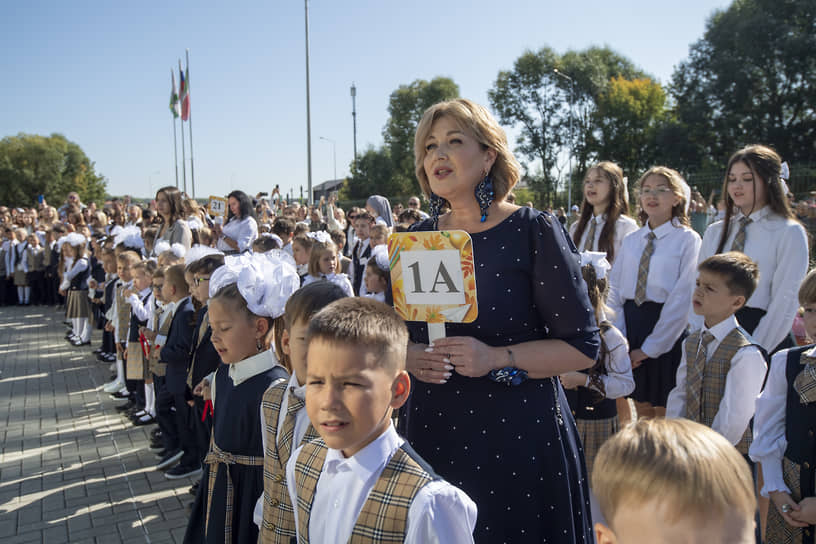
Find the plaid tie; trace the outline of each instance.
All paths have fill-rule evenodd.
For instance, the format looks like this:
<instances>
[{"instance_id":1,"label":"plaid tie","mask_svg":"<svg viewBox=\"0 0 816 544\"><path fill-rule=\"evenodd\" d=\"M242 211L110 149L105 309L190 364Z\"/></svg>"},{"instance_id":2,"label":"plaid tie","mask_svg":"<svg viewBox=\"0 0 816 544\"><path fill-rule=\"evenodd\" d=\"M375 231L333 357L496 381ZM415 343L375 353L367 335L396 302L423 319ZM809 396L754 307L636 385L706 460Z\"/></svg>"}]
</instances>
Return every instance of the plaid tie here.
<instances>
[{"instance_id":1,"label":"plaid tie","mask_svg":"<svg viewBox=\"0 0 816 544\"><path fill-rule=\"evenodd\" d=\"M583 250L584 251L593 251L594 243L596 232L597 223L594 217L591 220L591 225L587 235Z\"/></svg>"},{"instance_id":2,"label":"plaid tie","mask_svg":"<svg viewBox=\"0 0 816 544\"><path fill-rule=\"evenodd\" d=\"M304 401L297 397L290 387L288 395L288 403L286 415L284 419L283 426L279 433L281 437L279 441L279 458L284 466L289 459L293 446L293 438L297 412L302 409L305 405Z\"/></svg>"},{"instance_id":3,"label":"plaid tie","mask_svg":"<svg viewBox=\"0 0 816 544\"><path fill-rule=\"evenodd\" d=\"M693 363L687 367L686 391L687 395L686 415L687 419L697 422L701 422L702 388L702 383L707 355L707 347L715 338L710 332L706 331L702 333L702 340Z\"/></svg>"},{"instance_id":4,"label":"plaid tie","mask_svg":"<svg viewBox=\"0 0 816 544\"><path fill-rule=\"evenodd\" d=\"M801 355L800 362L805 368L796 376L793 387L800 397L801 404L807 404L816 401L816 357L805 356Z\"/></svg>"},{"instance_id":5,"label":"plaid tie","mask_svg":"<svg viewBox=\"0 0 816 544\"><path fill-rule=\"evenodd\" d=\"M648 241L642 254L639 266L634 302L639 306L646 301L646 285L648 276L650 260L654 251L654 240L657 236L652 231L647 236Z\"/></svg>"},{"instance_id":6,"label":"plaid tie","mask_svg":"<svg viewBox=\"0 0 816 544\"><path fill-rule=\"evenodd\" d=\"M731 247L731 251L743 252L744 250L746 235L746 231L747 227L753 220L749 218L744 216L739 219L740 225L739 229L735 237Z\"/></svg>"}]
</instances>

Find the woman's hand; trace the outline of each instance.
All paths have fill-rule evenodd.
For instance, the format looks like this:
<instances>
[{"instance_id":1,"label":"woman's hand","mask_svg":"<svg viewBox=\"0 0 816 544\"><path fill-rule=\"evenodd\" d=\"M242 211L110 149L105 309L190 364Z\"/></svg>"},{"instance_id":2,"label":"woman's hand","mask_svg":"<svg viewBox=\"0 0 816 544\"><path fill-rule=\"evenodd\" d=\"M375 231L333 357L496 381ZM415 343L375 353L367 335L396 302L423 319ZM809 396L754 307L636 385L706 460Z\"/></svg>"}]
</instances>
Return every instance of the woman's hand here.
<instances>
[{"instance_id":1,"label":"woman's hand","mask_svg":"<svg viewBox=\"0 0 816 544\"><path fill-rule=\"evenodd\" d=\"M578 387L585 386L587 379L587 375L580 372L574 371L561 374L559 377L565 389L577 389Z\"/></svg>"},{"instance_id":2,"label":"woman's hand","mask_svg":"<svg viewBox=\"0 0 816 544\"><path fill-rule=\"evenodd\" d=\"M443 353L437 350L431 345L409 343L407 354L407 361L406 366L408 371L417 379L426 383L441 384L446 383L454 368Z\"/></svg>"},{"instance_id":3,"label":"woman's hand","mask_svg":"<svg viewBox=\"0 0 816 544\"><path fill-rule=\"evenodd\" d=\"M796 521L810 525L816 525L816 497L805 497L798 505L800 509L799 511L790 511L790 517Z\"/></svg>"},{"instance_id":4,"label":"woman's hand","mask_svg":"<svg viewBox=\"0 0 816 544\"><path fill-rule=\"evenodd\" d=\"M479 377L484 376L495 368L500 368L509 364L509 357L504 349L491 347L472 337L451 337L436 340L433 344L433 353L444 355L443 360L453 366L458 374L469 377Z\"/></svg>"},{"instance_id":5,"label":"woman's hand","mask_svg":"<svg viewBox=\"0 0 816 544\"><path fill-rule=\"evenodd\" d=\"M791 516L797 515L801 509L799 504L787 493L779 491L773 491L769 493L769 497L779 513L785 521L785 522L794 527L806 527L809 523L798 521ZM787 512L782 511L784 505L790 506L790 510Z\"/></svg>"},{"instance_id":6,"label":"woman's hand","mask_svg":"<svg viewBox=\"0 0 816 544\"><path fill-rule=\"evenodd\" d=\"M635 349L630 352L630 357L632 369L636 369L641 365L644 360L650 358L640 349Z\"/></svg>"}]
</instances>

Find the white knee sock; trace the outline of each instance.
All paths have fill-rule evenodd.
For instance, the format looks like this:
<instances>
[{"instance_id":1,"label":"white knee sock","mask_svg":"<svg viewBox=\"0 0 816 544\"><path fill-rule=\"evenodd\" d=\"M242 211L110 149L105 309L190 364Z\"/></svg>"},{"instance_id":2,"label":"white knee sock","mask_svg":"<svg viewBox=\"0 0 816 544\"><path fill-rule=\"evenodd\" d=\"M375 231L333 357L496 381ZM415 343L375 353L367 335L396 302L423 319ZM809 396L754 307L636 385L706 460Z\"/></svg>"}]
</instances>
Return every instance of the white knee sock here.
<instances>
[{"instance_id":1,"label":"white knee sock","mask_svg":"<svg viewBox=\"0 0 816 544\"><path fill-rule=\"evenodd\" d=\"M72 333L78 337L81 332L80 327L81 327L79 318L71 318L70 320L72 324Z\"/></svg>"},{"instance_id":2,"label":"white knee sock","mask_svg":"<svg viewBox=\"0 0 816 544\"><path fill-rule=\"evenodd\" d=\"M22 288L24 289L24 302L25 304L29 304L30 300L31 287L27 287Z\"/></svg>"},{"instance_id":3,"label":"white knee sock","mask_svg":"<svg viewBox=\"0 0 816 544\"><path fill-rule=\"evenodd\" d=\"M116 358L116 368L117 376L116 381L124 384L125 381L124 364L123 360L120 358Z\"/></svg>"},{"instance_id":4,"label":"white knee sock","mask_svg":"<svg viewBox=\"0 0 816 544\"><path fill-rule=\"evenodd\" d=\"M83 342L89 342L91 334L91 329L90 322L89 318L78 318L79 329L78 336L80 336L80 340Z\"/></svg>"},{"instance_id":5,"label":"white knee sock","mask_svg":"<svg viewBox=\"0 0 816 544\"><path fill-rule=\"evenodd\" d=\"M25 288L21 286L18 286L17 289L18 300L18 304L24 304L24 300L25 296L24 294Z\"/></svg>"},{"instance_id":6,"label":"white knee sock","mask_svg":"<svg viewBox=\"0 0 816 544\"><path fill-rule=\"evenodd\" d=\"M155 402L154 385L151 383L145 383L144 387L145 393L145 411L152 416L155 417Z\"/></svg>"}]
</instances>

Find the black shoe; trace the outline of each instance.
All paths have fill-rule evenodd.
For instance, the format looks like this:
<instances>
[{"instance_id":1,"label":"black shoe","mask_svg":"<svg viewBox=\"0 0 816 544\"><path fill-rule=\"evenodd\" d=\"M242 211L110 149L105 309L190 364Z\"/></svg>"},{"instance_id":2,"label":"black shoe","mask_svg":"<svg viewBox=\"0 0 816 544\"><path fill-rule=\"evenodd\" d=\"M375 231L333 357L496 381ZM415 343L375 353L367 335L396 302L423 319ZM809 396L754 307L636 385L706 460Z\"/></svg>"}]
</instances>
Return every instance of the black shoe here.
<instances>
[{"instance_id":1,"label":"black shoe","mask_svg":"<svg viewBox=\"0 0 816 544\"><path fill-rule=\"evenodd\" d=\"M145 414L143 417L137 418L132 421L135 426L142 426L151 424L156 423L155 418L149 414Z\"/></svg>"},{"instance_id":2,"label":"black shoe","mask_svg":"<svg viewBox=\"0 0 816 544\"><path fill-rule=\"evenodd\" d=\"M188 491L192 496L196 496L199 488L200 486L200 480L199 480L192 485Z\"/></svg>"},{"instance_id":3,"label":"black shoe","mask_svg":"<svg viewBox=\"0 0 816 544\"><path fill-rule=\"evenodd\" d=\"M160 441L151 441L149 448L150 450L154 451L157 455L161 452L165 452L166 453L164 444Z\"/></svg>"},{"instance_id":4,"label":"black shoe","mask_svg":"<svg viewBox=\"0 0 816 544\"><path fill-rule=\"evenodd\" d=\"M152 430L151 431L151 437L155 439L160 438L162 434L162 432L160 428L156 428Z\"/></svg>"},{"instance_id":5,"label":"black shoe","mask_svg":"<svg viewBox=\"0 0 816 544\"><path fill-rule=\"evenodd\" d=\"M165 477L170 480L180 479L188 477L199 477L202 473L202 469L198 466L184 466L179 464L165 472Z\"/></svg>"},{"instance_id":6,"label":"black shoe","mask_svg":"<svg viewBox=\"0 0 816 544\"><path fill-rule=\"evenodd\" d=\"M102 355L103 353L103 348L101 347L94 349L92 353L93 353L97 355Z\"/></svg>"},{"instance_id":7,"label":"black shoe","mask_svg":"<svg viewBox=\"0 0 816 544\"><path fill-rule=\"evenodd\" d=\"M130 395L129 393L125 394L120 391L116 391L116 392L110 394L111 397L118 400L126 399L130 399Z\"/></svg>"},{"instance_id":8,"label":"black shoe","mask_svg":"<svg viewBox=\"0 0 816 544\"><path fill-rule=\"evenodd\" d=\"M179 461L183 455L183 451L179 450L175 450L175 451L167 453L157 464L155 468L158 470L163 470L167 469L171 467Z\"/></svg>"},{"instance_id":9,"label":"black shoe","mask_svg":"<svg viewBox=\"0 0 816 544\"><path fill-rule=\"evenodd\" d=\"M116 355L111 353L105 355L103 358L103 361L108 363L112 363L116 361Z\"/></svg>"}]
</instances>

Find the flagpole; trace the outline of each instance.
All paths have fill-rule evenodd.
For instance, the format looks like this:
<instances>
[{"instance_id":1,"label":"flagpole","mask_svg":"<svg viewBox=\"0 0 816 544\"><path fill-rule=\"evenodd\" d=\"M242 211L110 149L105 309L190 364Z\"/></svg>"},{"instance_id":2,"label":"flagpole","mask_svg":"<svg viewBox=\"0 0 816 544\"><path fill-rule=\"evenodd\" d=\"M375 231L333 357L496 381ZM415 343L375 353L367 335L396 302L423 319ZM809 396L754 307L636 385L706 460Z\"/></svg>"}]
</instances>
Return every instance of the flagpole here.
<instances>
[{"instance_id":1,"label":"flagpole","mask_svg":"<svg viewBox=\"0 0 816 544\"><path fill-rule=\"evenodd\" d=\"M191 182L192 198L195 199L195 188L194 167L193 148L192 119L191 106L190 106L188 115L190 144L191 166ZM186 62L187 66L186 77L186 84L188 99L190 102L190 89L189 54L189 47L186 51Z\"/></svg>"},{"instance_id":2,"label":"flagpole","mask_svg":"<svg viewBox=\"0 0 816 544\"><path fill-rule=\"evenodd\" d=\"M175 185L178 190L178 186L179 188L178 175L177 142L176 126L175 123L176 116L172 115L171 119L173 124L174 146L174 155L175 177ZM173 70L171 67L171 79L173 83L173 88L175 93L175 83Z\"/></svg>"},{"instance_id":3,"label":"flagpole","mask_svg":"<svg viewBox=\"0 0 816 544\"><path fill-rule=\"evenodd\" d=\"M187 192L186 169L186 159L185 146L183 124L183 114L180 118L182 149L182 162L183 184L183 192L186 193ZM183 101L180 93L180 104L183 111ZM179 70L181 74L181 64L179 58Z\"/></svg>"}]
</instances>

